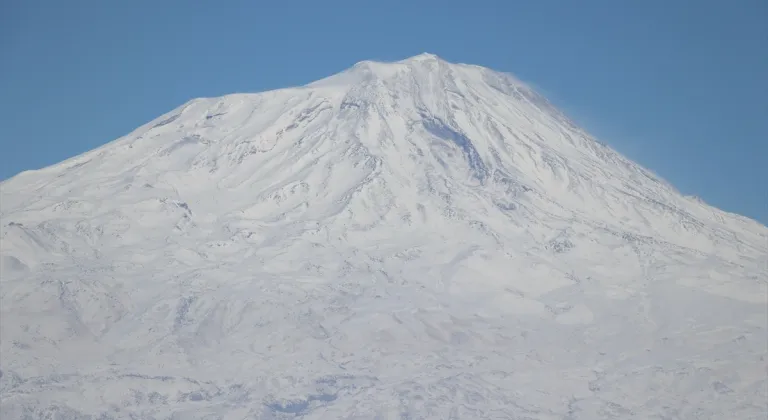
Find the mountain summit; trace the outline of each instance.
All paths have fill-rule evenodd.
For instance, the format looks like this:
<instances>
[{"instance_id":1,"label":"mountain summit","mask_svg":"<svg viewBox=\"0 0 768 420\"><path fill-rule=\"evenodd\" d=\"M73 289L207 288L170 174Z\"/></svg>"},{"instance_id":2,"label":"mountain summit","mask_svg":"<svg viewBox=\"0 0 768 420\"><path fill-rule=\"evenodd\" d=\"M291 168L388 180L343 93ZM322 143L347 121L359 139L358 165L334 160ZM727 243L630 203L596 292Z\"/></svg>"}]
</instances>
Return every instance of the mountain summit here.
<instances>
[{"instance_id":1,"label":"mountain summit","mask_svg":"<svg viewBox=\"0 0 768 420\"><path fill-rule=\"evenodd\" d=\"M768 228L752 220L724 212L693 199L591 137L526 84L510 75L425 54L396 62L363 61L342 72L303 86L259 93L195 99L104 146L42 170L24 172L0 184L2 228L0 303L0 418L87 418L395 418L527 418L531 419L624 418L757 418L765 412L768 287Z\"/></svg>"}]
</instances>

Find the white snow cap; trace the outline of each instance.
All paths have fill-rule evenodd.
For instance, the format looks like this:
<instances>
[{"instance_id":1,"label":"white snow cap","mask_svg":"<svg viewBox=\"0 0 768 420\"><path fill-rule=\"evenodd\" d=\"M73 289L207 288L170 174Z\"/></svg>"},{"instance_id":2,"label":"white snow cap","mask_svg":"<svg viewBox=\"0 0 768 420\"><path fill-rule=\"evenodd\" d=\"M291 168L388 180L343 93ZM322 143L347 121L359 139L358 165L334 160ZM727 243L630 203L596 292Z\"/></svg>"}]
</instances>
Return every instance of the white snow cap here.
<instances>
[{"instance_id":1,"label":"white snow cap","mask_svg":"<svg viewBox=\"0 0 768 420\"><path fill-rule=\"evenodd\" d=\"M438 57L437 55L425 52L420 54L416 55L402 61L409 62L413 62L434 61L445 61Z\"/></svg>"}]
</instances>

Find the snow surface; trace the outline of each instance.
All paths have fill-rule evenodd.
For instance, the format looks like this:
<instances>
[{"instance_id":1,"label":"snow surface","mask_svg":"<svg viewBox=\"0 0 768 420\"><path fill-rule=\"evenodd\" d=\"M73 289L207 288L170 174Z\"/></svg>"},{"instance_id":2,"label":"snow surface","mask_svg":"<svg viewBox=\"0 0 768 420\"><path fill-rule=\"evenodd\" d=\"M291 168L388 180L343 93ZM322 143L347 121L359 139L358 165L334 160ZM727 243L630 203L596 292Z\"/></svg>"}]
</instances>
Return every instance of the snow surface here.
<instances>
[{"instance_id":1,"label":"snow surface","mask_svg":"<svg viewBox=\"0 0 768 420\"><path fill-rule=\"evenodd\" d=\"M661 179L592 138L530 88L513 76L424 54L394 63L362 62L341 73L302 87L193 100L105 146L41 170L24 172L0 184L2 229L0 304L0 419L114 419L281 419L764 419L768 410L768 227L684 196Z\"/></svg>"}]
</instances>

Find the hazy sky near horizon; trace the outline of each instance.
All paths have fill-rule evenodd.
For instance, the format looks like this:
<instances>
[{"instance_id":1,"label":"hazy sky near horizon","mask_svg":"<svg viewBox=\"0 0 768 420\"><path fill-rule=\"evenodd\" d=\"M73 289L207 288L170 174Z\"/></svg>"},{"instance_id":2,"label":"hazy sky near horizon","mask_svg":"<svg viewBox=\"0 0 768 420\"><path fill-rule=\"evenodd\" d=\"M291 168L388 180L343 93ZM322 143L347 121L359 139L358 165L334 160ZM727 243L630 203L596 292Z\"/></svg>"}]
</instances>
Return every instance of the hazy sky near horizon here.
<instances>
[{"instance_id":1,"label":"hazy sky near horizon","mask_svg":"<svg viewBox=\"0 0 768 420\"><path fill-rule=\"evenodd\" d=\"M442 0L367 2L346 0L310 1L246 1L186 2L177 0L124 2L11 0L0 2L0 125L0 180L22 171L47 166L104 144L195 97L259 91L302 84L336 73L362 60L397 60L428 51L449 61L476 64L511 73L528 82L599 139L669 181L685 194L696 194L712 205L768 223L768 0L675 0L615 1L603 0L473 1Z\"/></svg>"}]
</instances>

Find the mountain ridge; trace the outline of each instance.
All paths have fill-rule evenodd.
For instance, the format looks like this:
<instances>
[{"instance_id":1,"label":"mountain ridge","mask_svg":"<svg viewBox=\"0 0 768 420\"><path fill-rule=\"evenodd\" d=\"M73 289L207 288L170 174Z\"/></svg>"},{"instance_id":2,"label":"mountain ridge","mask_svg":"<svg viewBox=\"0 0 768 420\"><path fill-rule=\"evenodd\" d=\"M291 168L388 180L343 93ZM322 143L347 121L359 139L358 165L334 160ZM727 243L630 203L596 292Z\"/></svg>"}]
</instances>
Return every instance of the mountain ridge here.
<instances>
[{"instance_id":1,"label":"mountain ridge","mask_svg":"<svg viewBox=\"0 0 768 420\"><path fill-rule=\"evenodd\" d=\"M41 168L24 171L0 182L1 185L20 175L27 175L52 169L71 161L76 161L86 155L90 154L126 137L130 136L134 132L148 126L158 124L165 118L179 113L188 106L201 101L218 101L240 96L254 96L282 92L288 92L316 87L326 80L341 76L358 68L373 65L383 66L397 64L405 65L416 62L435 62L443 65L468 67L489 70L485 67L462 62L452 63L433 53L424 52L414 56L395 61L373 60L363 60L356 63L342 72L303 85L278 88L265 91L248 93L235 93L218 96L193 98L170 111L140 126L131 132L117 139L75 156L65 159L61 162ZM650 178L662 183L667 187L682 195L669 181L643 166L637 165L641 170L647 173ZM571 127L580 131L591 139L615 154L624 157L623 155L608 145L593 137L581 129L569 119L563 115ZM724 213L758 223L761 226L765 226L758 221L739 213L729 212L710 205L699 198L696 200ZM530 85L522 81L509 72L493 72L510 78L522 87L533 90ZM547 105L556 111L556 108L547 101ZM540 97L545 102L546 98Z\"/></svg>"},{"instance_id":2,"label":"mountain ridge","mask_svg":"<svg viewBox=\"0 0 768 420\"><path fill-rule=\"evenodd\" d=\"M421 55L393 63L385 63L369 61L362 61L346 71L330 77L331 78L342 76L349 72L358 73L361 67L367 75L368 66L375 65L390 70L383 71L386 77L377 76L372 79L377 80L385 80L392 75L393 70L391 66L403 66L406 68L427 63L437 64L439 66L449 67L453 66L466 67L470 67L474 69L478 69L482 72L487 72L487 69L477 66L469 66L461 64L455 65L447 62L432 54L421 54ZM250 97L256 100L264 96L272 96L284 94L291 94L297 90L308 89L310 92L318 86L318 82L314 82L299 88L288 88L252 94L236 94L213 98L199 98L191 100L165 115L171 115L167 118L173 118L177 117L187 109L201 103L213 103L231 100L236 101L240 98ZM589 147L586 148L599 148L598 152L605 154L611 158L618 159L620 164L629 165L640 174L648 178L652 181L661 184L664 189L669 190L670 193L682 195L670 184L657 176L652 174L646 169L628 160L611 148L593 138L579 129L577 129L579 134L583 135L581 141ZM427 123L434 129L441 130L443 135L452 136L468 145L473 144L456 136L457 132L453 131L451 127L446 126L445 122L430 115L427 119ZM67 160L59 164L62 165L69 163L76 164L83 161L88 156L110 147L109 145L118 142L122 139L130 138L132 133L98 148ZM144 125L136 130L141 130L149 126L159 127L167 122L161 117ZM565 122L570 127L576 127L558 111L554 118ZM487 161L488 157L486 155L485 160L479 158L479 156L475 156L473 164L477 165L480 162ZM46 171L55 171L59 165L53 165L42 170ZM545 102L545 110L553 109L549 103ZM205 119L215 118L217 115L205 115ZM514 85L515 88L520 87L528 89L524 84ZM349 104L354 102L343 103L338 106L354 106ZM730 215L734 213L727 213L717 208L718 212ZM37 172L32 172L25 175L19 174L24 177L32 175ZM7 186L10 179L3 182L2 184ZM476 151L469 150L467 153L476 153ZM352 83L353 87L360 83ZM494 71L494 75L498 75ZM512 79L517 83L516 79ZM327 80L328 78L320 80ZM217 114L213 112L211 114Z\"/></svg>"}]
</instances>

